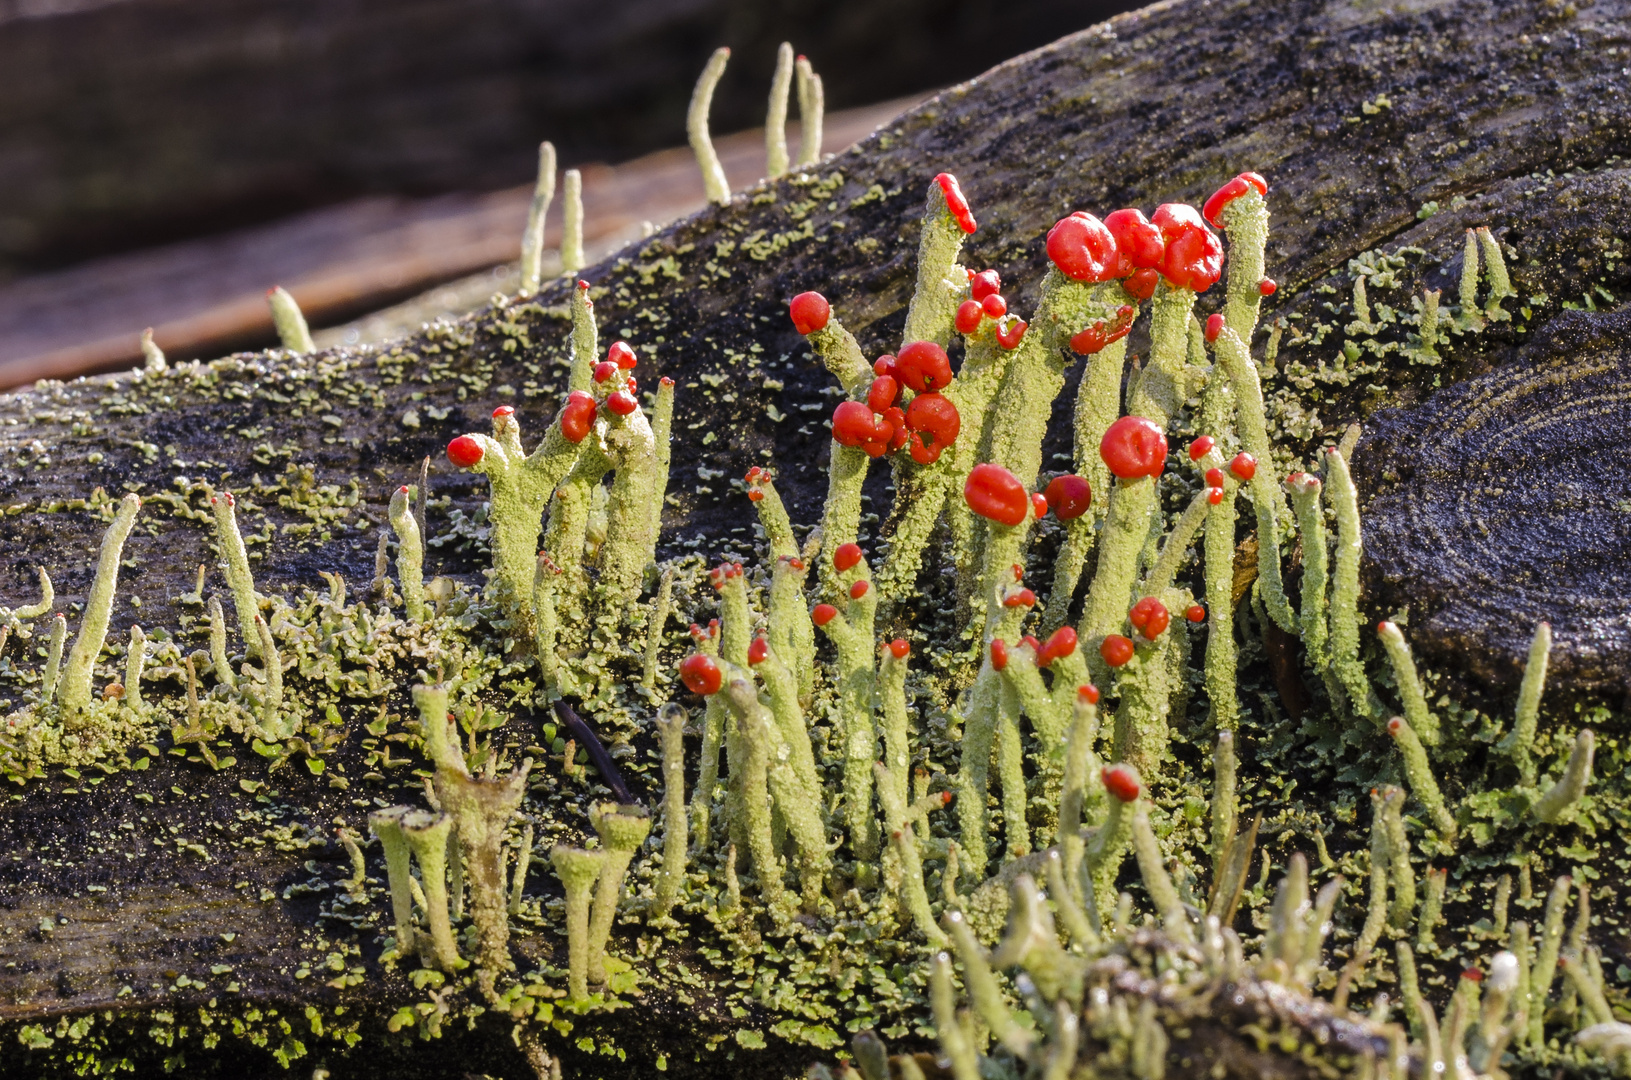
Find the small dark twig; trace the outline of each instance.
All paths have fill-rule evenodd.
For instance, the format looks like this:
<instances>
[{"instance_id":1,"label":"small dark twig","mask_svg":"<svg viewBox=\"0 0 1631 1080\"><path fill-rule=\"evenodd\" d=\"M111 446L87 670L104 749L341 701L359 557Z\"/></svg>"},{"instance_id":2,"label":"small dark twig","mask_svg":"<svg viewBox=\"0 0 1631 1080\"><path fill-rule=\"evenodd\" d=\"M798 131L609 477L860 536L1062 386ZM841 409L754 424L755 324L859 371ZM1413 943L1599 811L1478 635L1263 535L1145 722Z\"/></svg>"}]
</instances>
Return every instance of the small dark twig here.
<instances>
[{"instance_id":1,"label":"small dark twig","mask_svg":"<svg viewBox=\"0 0 1631 1080\"><path fill-rule=\"evenodd\" d=\"M631 795L610 755L593 731L564 700L557 700L554 704L555 713L572 734L575 740L586 749L594 765L619 802L625 804L641 804Z\"/></svg>"}]
</instances>

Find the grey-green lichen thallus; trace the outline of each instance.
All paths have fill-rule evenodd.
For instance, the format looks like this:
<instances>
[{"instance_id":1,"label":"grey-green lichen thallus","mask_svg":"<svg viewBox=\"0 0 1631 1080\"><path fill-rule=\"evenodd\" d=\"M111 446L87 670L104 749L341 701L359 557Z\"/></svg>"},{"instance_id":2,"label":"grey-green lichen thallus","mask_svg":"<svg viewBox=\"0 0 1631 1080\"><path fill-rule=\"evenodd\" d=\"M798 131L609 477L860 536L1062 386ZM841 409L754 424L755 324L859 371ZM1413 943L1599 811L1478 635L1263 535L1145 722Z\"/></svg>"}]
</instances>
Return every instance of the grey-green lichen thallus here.
<instances>
[{"instance_id":1,"label":"grey-green lichen thallus","mask_svg":"<svg viewBox=\"0 0 1631 1080\"><path fill-rule=\"evenodd\" d=\"M955 177L925 179L914 289L894 352L869 359L842 319L847 297L790 296L789 317L835 380L827 498L815 521L795 523L770 464L746 469L742 525L760 530L762 563L658 557L677 385L638 382L657 345L600 344L600 329L637 318L581 281L570 293L565 395L551 420L526 432L513 404L492 392L490 432L457 436L446 456L488 493L482 520L447 523L424 472L390 481L374 581L357 597L337 573L299 598L256 590L252 486L197 494L219 567L196 588L198 649L185 653L174 630L131 628L117 682L96 685L137 496L91 501L109 526L75 638L41 568L41 601L0 613L0 653L52 616L19 683L26 699L0 732L0 762L18 783L60 768L127 767L130 748L158 738L230 778L237 743L281 769L324 775L347 731L332 694L370 698L368 772L341 791L401 794L361 800L378 849L337 830L351 876L321 910L379 958L364 963L336 945L331 988L392 971L391 1037L431 1040L460 1023L501 1023L542 1076L567 1045L666 1059L671 1048L616 1044L601 1019L660 994L730 1027L721 1056L779 1041L812 1058L844 1045L866 1079L1207 1075L1231 1046L1330 1073L1475 1076L1631 1052L1586 873L1560 877L1539 854L1600 830L1623 756L1604 728L1542 715L1551 630L1537 627L1512 721L1472 724L1413 657L1408 612L1363 622L1359 566L1366 536L1349 464L1357 431L1302 462L1270 438L1273 331L1262 333L1272 192L1256 173L1230 179L1205 206L1072 213L1053 226L1033 311L997 271L963 265L975 214ZM1281 709L1256 676L1270 634L1286 640L1321 699L1301 723L1350 769L1321 814L1287 812L1261 716ZM1410 355L1444 363L1468 336L1513 318L1503 246L1485 229L1466 234L1457 304L1423 295ZM820 80L784 47L768 112L779 129L796 82L806 139L795 156L778 129L767 134L767 172L819 167ZM491 550L486 585L428 578L433 545L451 530ZM524 250L523 293L535 294L556 163L546 143ZM722 55L700 82L689 126L714 202L728 201L705 122ZM867 476L887 465L897 498L886 540L866 511ZM1046 467L1044 431L1056 409L1070 416L1069 472ZM291 298L272 298L289 352L311 348ZM20 1035L28 1054L62 1053L72 1040L35 1024ZM1351 308L1373 330L1387 320L1359 278ZM256 1016L241 1037L298 1059ZM1127 352L1147 307L1150 354ZM661 764L660 785L639 782L640 753ZM143 378L177 378L160 354Z\"/></svg>"}]
</instances>

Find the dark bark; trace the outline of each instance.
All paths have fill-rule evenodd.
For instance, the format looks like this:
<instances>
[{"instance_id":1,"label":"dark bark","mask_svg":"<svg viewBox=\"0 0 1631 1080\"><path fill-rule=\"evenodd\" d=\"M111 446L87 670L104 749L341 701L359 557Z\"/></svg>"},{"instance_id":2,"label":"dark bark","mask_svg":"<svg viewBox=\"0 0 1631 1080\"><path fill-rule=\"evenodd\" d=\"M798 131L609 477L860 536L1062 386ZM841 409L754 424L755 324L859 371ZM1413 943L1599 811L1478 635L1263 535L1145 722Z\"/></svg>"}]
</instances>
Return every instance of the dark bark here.
<instances>
[{"instance_id":1,"label":"dark bark","mask_svg":"<svg viewBox=\"0 0 1631 1080\"><path fill-rule=\"evenodd\" d=\"M895 343L911 287L922 193L936 171L956 171L981 223L964 261L1001 269L1013 307L1032 309L1043 270L1042 233L1068 210L1200 200L1234 172L1251 167L1270 177L1274 231L1267 265L1281 287L1265 313L1347 323L1352 258L1381 245L1423 247L1372 300L1404 308L1424 285L1454 297L1464 228L1487 224L1513 249L1514 319L1445 346L1445 365L1413 368L1394 352L1364 378L1311 378L1319 420L1283 437L1305 456L1381 406L1401 408L1354 457L1373 493L1374 609L1410 599L1413 645L1435 665L1477 681L1503 673L1532 617L1549 617L1559 632L1556 668L1590 691L1625 679L1626 627L1601 622L1575 589L1626 589L1624 557L1544 591L1527 587L1528 562L1487 570L1519 616L1456 596L1438 561L1415 561L1410 531L1388 516L1409 483L1458 493L1476 465L1454 443L1409 437L1461 400L1433 389L1487 372L1504 381L1573 351L1620 355L1596 342L1616 325L1601 315L1559 313L1593 289L1597 307L1617 306L1630 284L1618 247L1631 207L1618 157L1631 149L1631 107L1622 78L1631 2L1574 8L1469 0L1422 9L1238 2L1178 3L1139 12L1015 60L930 102L824 167L812 185L786 179L689 219L590 270L603 332L654 348L641 384L667 373L681 383L664 543L712 552L748 523L746 504L726 481L773 457L795 521L815 521L824 487L826 383L785 319L787 297L819 288L872 355ZM36 511L97 486L167 489L177 473L237 487L310 461L318 484L360 482L365 513L380 523L387 493L433 454L432 493L470 511L486 487L439 464L449 436L483 428L502 384L518 388L565 355L564 283L555 283L536 306L514 306L408 339L408 381L385 384L373 353L245 356L161 383L172 402L136 415L106 411L119 382L88 381L0 399L1 505L28 508L0 520L5 602L29 600L36 562L56 570L63 604L83 594L101 524L89 513ZM287 972L287 945L313 913L298 902L259 904L256 889L297 880L300 854L183 865L173 853L132 863L114 854L76 866L1 866L8 958L27 957L18 969L0 967L0 1017L46 1016L114 1005L120 985L136 986L135 1006L189 996L147 989L172 962L163 948L140 946L130 909L95 927L94 913L155 887L168 903L178 878L205 909L238 926L237 978L260 1000L290 1003L314 992ZM132 813L196 830L199 815L230 806L237 773L209 777L186 799L164 794L174 776L162 763L132 790L120 775L72 801L37 783L13 807L14 835L70 846ZM174 601L208 557L204 527L150 512L130 547L144 625L174 624ZM356 589L372 577L373 532L352 538L276 537L256 571L262 592L315 584L316 570L341 571ZM1631 483L1620 448L1611 462L1549 504L1566 517L1612 528ZM1583 469L1570 436L1626 416L1625 400L1608 395L1593 418L1563 417L1545 451L1554 468ZM350 796L282 773L274 781L311 821L352 814ZM1279 355L1282 373L1332 364L1347 333L1339 329L1319 345L1288 335ZM1512 547L1486 543L1473 516L1455 514L1434 546L1496 560ZM86 931L72 949L24 943L47 911ZM653 999L638 1023L708 1026L718 1021ZM524 433L540 433L558 395L516 399ZM1599 543L1591 525L1544 532L1548 542ZM1050 450L1067 448L1068 400L1060 400ZM1514 410L1488 419L1487 441L1524 419ZM264 498L263 519L274 526L302 520ZM446 554L440 571L473 578L479 566ZM322 396L294 419L290 399L304 385ZM128 802L146 783L161 795L151 809ZM91 880L107 883L106 900L78 895ZM398 423L411 403L424 420L417 431ZM780 236L786 244L762 259L751 250ZM1525 477L1513 490L1539 492L1544 474ZM365 1015L381 984L354 996ZM718 373L727 380L711 392L698 377ZM1413 455L1434 464L1410 480Z\"/></svg>"}]
</instances>

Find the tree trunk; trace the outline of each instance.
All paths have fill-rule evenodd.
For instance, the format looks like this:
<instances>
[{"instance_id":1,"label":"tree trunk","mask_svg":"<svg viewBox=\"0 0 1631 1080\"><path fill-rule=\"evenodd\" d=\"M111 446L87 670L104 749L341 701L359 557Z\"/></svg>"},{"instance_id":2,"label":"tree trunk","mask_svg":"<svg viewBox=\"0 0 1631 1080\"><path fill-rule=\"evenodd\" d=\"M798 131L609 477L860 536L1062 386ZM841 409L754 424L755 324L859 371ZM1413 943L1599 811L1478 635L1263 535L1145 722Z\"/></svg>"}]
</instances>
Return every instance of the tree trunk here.
<instances>
[{"instance_id":1,"label":"tree trunk","mask_svg":"<svg viewBox=\"0 0 1631 1080\"><path fill-rule=\"evenodd\" d=\"M787 322L788 297L819 288L871 356L897 341L912 283L923 192L937 171L955 171L980 223L963 260L1000 269L1013 308L1034 309L1045 264L1042 234L1068 211L1200 200L1243 168L1268 177L1273 225L1267 270L1279 285L1263 317L1289 321L1267 389L1286 469L1381 409L1391 409L1353 458L1371 500L1369 608L1382 617L1407 601L1416 651L1478 691L1512 675L1535 618L1549 618L1558 636L1554 683L1586 696L1620 692L1631 670L1628 571L1627 351L1623 318L1607 315L1631 286L1623 239L1631 230L1631 99L1624 90L1629 3L1275 3L1158 4L1018 58L933 100L809 174L755 187L589 269L604 342L622 336L640 348L642 385L667 374L680 383L663 550L716 552L751 530L748 505L728 483L750 465L774 463L794 521L816 521L824 488L830 381ZM36 564L53 572L60 610L84 597L103 521L68 504L97 488L186 495L185 511L150 498L129 544L114 625L180 626L199 563L213 564L200 494L178 487L178 476L241 493L243 533L268 535L254 572L262 593L291 595L329 570L366 589L388 496L431 455L432 533L447 531L450 510L477 511L487 484L446 466L440 452L454 434L485 429L493 405L512 400L528 443L541 434L562 393L570 282L558 281L530 303L510 301L380 350L246 354L157 377L102 377L0 398L0 597L13 606L32 601ZM507 1025L486 1020L405 1049L378 1039L380 1018L425 995L368 961L361 987L329 990L330 971L300 975L319 900L289 885L348 874L329 823L343 817L355 831L380 786L354 779L344 791L292 764L273 774L240 744L240 764L217 773L159 753L145 772L116 772L97 784L56 776L15 789L9 815L10 858L0 857L0 1018L41 1023L110 1008L142 1015L239 995L298 1019L305 1001L344 1002L377 1052L347 1069L430 1076L453 1060L519 1076ZM1440 342L1441 363L1412 362L1406 330L1387 319L1429 288L1455 299L1466 228L1486 225L1503 244L1516 293L1509 321ZM639 1010L583 1018L576 1032L615 1037L629 1062L571 1051L595 1075L643 1075L660 1052L674 1071L737 1069L697 1050L738 1021L680 1005L659 985ZM317 837L232 845L240 811L283 813ZM477 582L484 562L442 547L426 570ZM784 1046L743 1071L794 1071L815 1052ZM1542 468L1519 469L1524 425L1539 423ZM1043 456L1069 447L1068 386ZM355 482L361 501L320 525L302 508L342 502ZM1 693L18 698L22 648L14 637ZM554 937L534 934L515 942L526 961L549 955ZM1553 373L1593 392L1588 407L1545 385ZM1369 275L1370 319L1352 309L1355 272ZM164 1049L132 1035L120 1051L160 1059ZM408 663L383 675L402 691L417 677ZM1363 253L1409 249L1396 266ZM1488 395L1529 379L1533 394ZM1466 394L1499 405L1474 416Z\"/></svg>"}]
</instances>

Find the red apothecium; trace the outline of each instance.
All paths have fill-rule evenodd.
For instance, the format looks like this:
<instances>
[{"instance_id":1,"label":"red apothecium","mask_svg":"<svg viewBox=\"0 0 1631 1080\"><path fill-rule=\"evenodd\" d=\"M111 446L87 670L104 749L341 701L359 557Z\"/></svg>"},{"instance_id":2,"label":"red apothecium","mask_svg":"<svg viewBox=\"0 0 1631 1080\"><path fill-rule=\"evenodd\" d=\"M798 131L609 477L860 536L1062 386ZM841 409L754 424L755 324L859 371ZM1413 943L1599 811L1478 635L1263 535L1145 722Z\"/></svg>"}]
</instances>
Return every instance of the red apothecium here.
<instances>
[{"instance_id":1,"label":"red apothecium","mask_svg":"<svg viewBox=\"0 0 1631 1080\"><path fill-rule=\"evenodd\" d=\"M1125 480L1159 476L1163 470L1167 451L1167 442L1163 431L1154 422L1142 417L1126 416L1114 421L1101 440L1100 454L1107 467L1119 478Z\"/></svg>"},{"instance_id":2,"label":"red apothecium","mask_svg":"<svg viewBox=\"0 0 1631 1080\"><path fill-rule=\"evenodd\" d=\"M970 509L982 516L1008 526L1017 526L1025 521L1031 507L1025 488L1014 475L1002 466L983 462L972 469L965 484L964 497Z\"/></svg>"},{"instance_id":3,"label":"red apothecium","mask_svg":"<svg viewBox=\"0 0 1631 1080\"><path fill-rule=\"evenodd\" d=\"M831 311L829 303L823 295L814 291L808 291L794 296L789 306L789 313L796 330L804 336L821 331L828 323Z\"/></svg>"}]
</instances>

